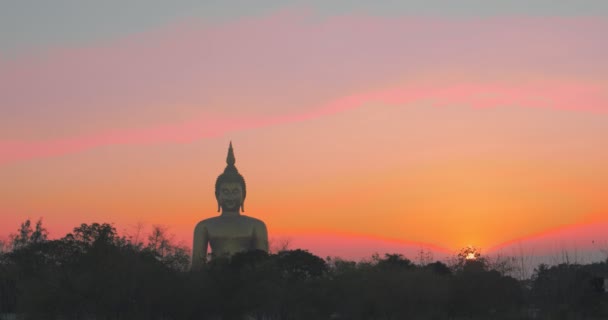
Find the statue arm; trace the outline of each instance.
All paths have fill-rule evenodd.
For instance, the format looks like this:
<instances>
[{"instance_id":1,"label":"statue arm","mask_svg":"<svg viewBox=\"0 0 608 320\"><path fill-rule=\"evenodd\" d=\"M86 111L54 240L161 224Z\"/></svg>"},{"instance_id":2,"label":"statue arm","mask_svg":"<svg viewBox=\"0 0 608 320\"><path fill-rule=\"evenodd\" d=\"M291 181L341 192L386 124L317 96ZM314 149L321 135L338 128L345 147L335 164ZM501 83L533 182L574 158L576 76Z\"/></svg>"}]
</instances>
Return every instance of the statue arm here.
<instances>
[{"instance_id":1,"label":"statue arm","mask_svg":"<svg viewBox=\"0 0 608 320\"><path fill-rule=\"evenodd\" d=\"M195 227L193 240L192 261L192 270L194 271L199 270L206 261L207 252L208 246L208 234L206 226L202 223L200 223Z\"/></svg>"},{"instance_id":2,"label":"statue arm","mask_svg":"<svg viewBox=\"0 0 608 320\"><path fill-rule=\"evenodd\" d=\"M266 225L262 222L260 220L260 222L256 227L254 231L255 233L254 245L254 249L261 250L268 252L269 251L268 238Z\"/></svg>"}]
</instances>

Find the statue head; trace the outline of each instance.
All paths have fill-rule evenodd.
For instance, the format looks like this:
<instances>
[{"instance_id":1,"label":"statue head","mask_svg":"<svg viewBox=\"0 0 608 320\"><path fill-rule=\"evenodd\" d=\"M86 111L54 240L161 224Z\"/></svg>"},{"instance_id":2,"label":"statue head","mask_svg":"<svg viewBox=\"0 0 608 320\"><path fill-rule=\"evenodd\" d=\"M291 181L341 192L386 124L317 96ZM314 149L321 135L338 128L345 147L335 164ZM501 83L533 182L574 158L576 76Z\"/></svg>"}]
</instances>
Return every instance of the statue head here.
<instances>
[{"instance_id":1,"label":"statue head","mask_svg":"<svg viewBox=\"0 0 608 320\"><path fill-rule=\"evenodd\" d=\"M226 160L227 165L222 174L220 174L216 180L215 187L215 194L218 205L218 213L220 210L220 206L223 210L232 211L240 209L244 212L244 202L246 195L246 185L243 176L240 174L235 166L235 158L231 141L230 143Z\"/></svg>"}]
</instances>

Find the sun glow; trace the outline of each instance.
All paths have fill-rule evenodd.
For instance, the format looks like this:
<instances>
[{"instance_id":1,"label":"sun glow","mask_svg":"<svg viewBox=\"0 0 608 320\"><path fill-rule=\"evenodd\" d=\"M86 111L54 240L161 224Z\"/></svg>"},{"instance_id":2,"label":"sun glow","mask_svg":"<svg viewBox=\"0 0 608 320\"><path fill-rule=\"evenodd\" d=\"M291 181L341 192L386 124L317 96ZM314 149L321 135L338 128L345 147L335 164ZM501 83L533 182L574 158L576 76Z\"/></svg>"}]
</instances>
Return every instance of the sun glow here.
<instances>
[{"instance_id":1,"label":"sun glow","mask_svg":"<svg viewBox=\"0 0 608 320\"><path fill-rule=\"evenodd\" d=\"M471 245L468 246L463 248L462 248L458 254L458 257L460 261L474 261L478 259L481 255L479 250L478 248Z\"/></svg>"}]
</instances>

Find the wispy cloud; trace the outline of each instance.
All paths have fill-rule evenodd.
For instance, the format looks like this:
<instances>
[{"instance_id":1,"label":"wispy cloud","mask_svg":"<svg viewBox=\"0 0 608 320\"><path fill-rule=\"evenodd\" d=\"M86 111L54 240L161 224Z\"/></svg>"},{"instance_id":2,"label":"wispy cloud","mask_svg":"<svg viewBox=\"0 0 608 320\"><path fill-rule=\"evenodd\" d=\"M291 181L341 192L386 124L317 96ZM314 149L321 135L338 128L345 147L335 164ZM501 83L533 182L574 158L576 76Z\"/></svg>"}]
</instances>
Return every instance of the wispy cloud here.
<instances>
[{"instance_id":1,"label":"wispy cloud","mask_svg":"<svg viewBox=\"0 0 608 320\"><path fill-rule=\"evenodd\" d=\"M608 29L608 20L596 18L387 18L352 16L319 18L309 13L283 11L266 17L212 24L190 21L162 29L85 47L61 48L44 53L31 53L15 59L0 61L0 164L28 159L66 154L106 145L187 142L228 132L294 121L301 121L353 108L368 103L403 105L420 102L439 105L462 104L478 107L510 106L555 108L604 112L608 108L607 47L602 30Z\"/></svg>"},{"instance_id":2,"label":"wispy cloud","mask_svg":"<svg viewBox=\"0 0 608 320\"><path fill-rule=\"evenodd\" d=\"M285 123L309 120L359 107L366 104L388 104L403 107L416 103L424 103L439 107L459 106L464 105L480 108L503 107L535 107L594 111L604 114L608 109L608 96L599 85L560 82L547 85L543 83L520 85L476 83L441 84L420 84L380 90L347 96L317 107L310 111L279 116L239 117L209 117L178 124L157 126L140 129L131 129L111 131L62 139L55 139L39 141L0 141L0 164L6 164L14 161L67 154L107 145L174 143L183 143L224 134L229 132Z\"/></svg>"}]
</instances>

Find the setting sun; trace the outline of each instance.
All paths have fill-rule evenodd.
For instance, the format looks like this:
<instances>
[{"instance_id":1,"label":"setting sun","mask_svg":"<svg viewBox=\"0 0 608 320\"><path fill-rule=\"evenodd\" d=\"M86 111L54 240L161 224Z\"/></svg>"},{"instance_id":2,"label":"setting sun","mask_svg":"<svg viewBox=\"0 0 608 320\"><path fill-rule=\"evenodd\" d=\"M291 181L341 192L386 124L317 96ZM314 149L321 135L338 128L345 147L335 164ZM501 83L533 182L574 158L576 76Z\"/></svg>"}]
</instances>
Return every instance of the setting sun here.
<instances>
[{"instance_id":1,"label":"setting sun","mask_svg":"<svg viewBox=\"0 0 608 320\"><path fill-rule=\"evenodd\" d=\"M470 245L469 246L462 248L459 253L458 256L461 261L464 260L468 261L477 260L481 255L480 251L477 247Z\"/></svg>"}]
</instances>

